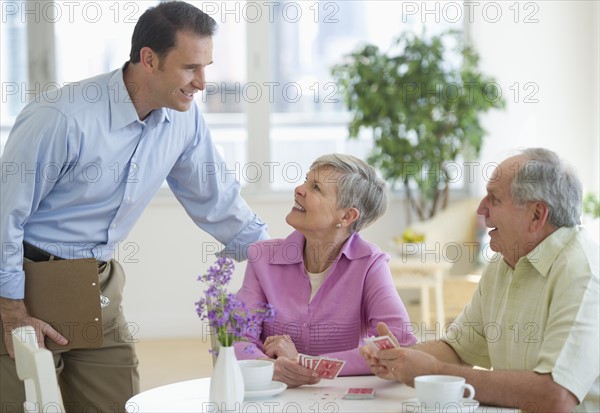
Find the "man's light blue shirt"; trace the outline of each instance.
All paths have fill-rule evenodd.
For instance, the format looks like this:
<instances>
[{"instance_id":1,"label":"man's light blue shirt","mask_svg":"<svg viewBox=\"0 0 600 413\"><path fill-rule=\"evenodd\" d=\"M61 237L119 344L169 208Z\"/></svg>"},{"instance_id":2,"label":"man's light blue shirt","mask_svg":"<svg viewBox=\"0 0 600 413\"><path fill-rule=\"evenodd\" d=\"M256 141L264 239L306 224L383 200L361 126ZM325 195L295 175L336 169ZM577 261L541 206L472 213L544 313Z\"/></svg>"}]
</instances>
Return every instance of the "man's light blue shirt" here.
<instances>
[{"instance_id":1,"label":"man's light blue shirt","mask_svg":"<svg viewBox=\"0 0 600 413\"><path fill-rule=\"evenodd\" d=\"M233 175L219 173L226 168L223 160L215 149L209 130L195 103L186 113L164 108L154 110L144 121L140 121L123 82L123 69L71 84L33 99L16 119L1 160L2 167L0 201L2 261L0 265L0 296L20 300L24 295L24 274L22 268L22 240L64 258L95 258L104 262L111 258L116 246L124 240L165 179L176 197L196 224L226 246L224 252L238 260L245 259L246 245L256 240L268 238L265 225L250 209L240 195L240 186Z\"/></svg>"}]
</instances>

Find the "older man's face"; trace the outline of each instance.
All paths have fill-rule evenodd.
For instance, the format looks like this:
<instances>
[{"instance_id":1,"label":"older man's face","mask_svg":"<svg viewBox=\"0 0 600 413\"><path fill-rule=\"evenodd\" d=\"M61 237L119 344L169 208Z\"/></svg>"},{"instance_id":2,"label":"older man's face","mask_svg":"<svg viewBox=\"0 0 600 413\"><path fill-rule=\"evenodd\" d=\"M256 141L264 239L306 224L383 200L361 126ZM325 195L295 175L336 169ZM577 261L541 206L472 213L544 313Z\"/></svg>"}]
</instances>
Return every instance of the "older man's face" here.
<instances>
[{"instance_id":1,"label":"older man's face","mask_svg":"<svg viewBox=\"0 0 600 413\"><path fill-rule=\"evenodd\" d=\"M490 239L490 247L493 251L501 253L508 264L513 268L521 257L526 255L533 247L529 235L531 211L528 205L516 206L513 201L511 193L511 185L515 174L526 160L522 155L506 159L497 167L486 187L488 193L482 200L476 213L485 217L485 225L493 230L489 231Z\"/></svg>"}]
</instances>

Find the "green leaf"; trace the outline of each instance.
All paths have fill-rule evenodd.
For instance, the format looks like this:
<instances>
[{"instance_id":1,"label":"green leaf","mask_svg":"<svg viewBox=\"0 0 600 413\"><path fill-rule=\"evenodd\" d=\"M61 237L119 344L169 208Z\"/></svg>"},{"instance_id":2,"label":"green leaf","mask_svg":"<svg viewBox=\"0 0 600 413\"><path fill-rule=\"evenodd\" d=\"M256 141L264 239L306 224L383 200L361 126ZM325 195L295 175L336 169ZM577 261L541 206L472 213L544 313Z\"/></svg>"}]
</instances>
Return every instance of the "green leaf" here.
<instances>
[{"instance_id":1,"label":"green leaf","mask_svg":"<svg viewBox=\"0 0 600 413\"><path fill-rule=\"evenodd\" d=\"M505 104L494 78L483 73L478 68L479 56L473 48L465 45L462 32L446 31L439 35L427 36L425 31L420 35L406 32L395 38L386 52L373 45L365 45L345 57L344 62L332 67L333 77L337 80L343 100L353 116L348 126L350 138L356 138L362 129L370 131L375 145L367 160L380 170L384 178L392 185L402 182L409 190L411 204L435 215L439 199L446 194L450 178L443 166L455 160L465 150L473 156L479 156L485 134L480 124L480 116L489 110L504 108Z\"/></svg>"}]
</instances>

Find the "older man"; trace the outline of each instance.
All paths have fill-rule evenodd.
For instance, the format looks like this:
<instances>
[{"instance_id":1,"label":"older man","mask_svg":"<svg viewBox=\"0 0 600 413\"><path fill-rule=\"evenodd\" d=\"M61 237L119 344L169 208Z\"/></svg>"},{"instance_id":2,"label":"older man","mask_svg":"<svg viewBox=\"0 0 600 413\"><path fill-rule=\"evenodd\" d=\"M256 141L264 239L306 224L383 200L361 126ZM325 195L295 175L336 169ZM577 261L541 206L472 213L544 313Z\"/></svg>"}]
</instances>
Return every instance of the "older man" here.
<instances>
[{"instance_id":1,"label":"older man","mask_svg":"<svg viewBox=\"0 0 600 413\"><path fill-rule=\"evenodd\" d=\"M477 212L484 217L491 239L490 248L497 253L487 266L471 302L451 325L443 340L418 344L412 347L375 352L366 346L360 350L376 375L412 385L415 376L431 374L459 375L476 388L476 398L484 404L505 406L540 412L600 411L599 367L599 310L598 247L578 225L581 212L582 187L576 176L554 152L540 148L531 148L505 160L495 170ZM381 322L378 334L388 334L387 326ZM475 365L486 369L472 369Z\"/></svg>"}]
</instances>

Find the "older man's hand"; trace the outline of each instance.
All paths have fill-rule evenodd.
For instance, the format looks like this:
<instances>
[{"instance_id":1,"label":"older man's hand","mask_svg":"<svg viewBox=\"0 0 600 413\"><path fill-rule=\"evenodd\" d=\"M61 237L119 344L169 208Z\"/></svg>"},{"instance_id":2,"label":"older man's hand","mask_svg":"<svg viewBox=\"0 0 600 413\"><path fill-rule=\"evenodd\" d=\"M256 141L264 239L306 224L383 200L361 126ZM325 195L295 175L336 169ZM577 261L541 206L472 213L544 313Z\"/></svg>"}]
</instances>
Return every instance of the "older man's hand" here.
<instances>
[{"instance_id":1,"label":"older man's hand","mask_svg":"<svg viewBox=\"0 0 600 413\"><path fill-rule=\"evenodd\" d=\"M361 347L360 352L361 355L369 365L372 373L382 378L391 380L395 379L394 375L390 371L387 366L380 363L379 352L373 345L369 344ZM399 346L397 339L386 324L380 321L377 326L377 332L378 336L388 335L395 344Z\"/></svg>"},{"instance_id":2,"label":"older man's hand","mask_svg":"<svg viewBox=\"0 0 600 413\"><path fill-rule=\"evenodd\" d=\"M368 364L372 373L383 379L393 380L394 378L388 368L381 363L378 354L379 351L375 349L370 345L365 345L360 348L360 354L365 360Z\"/></svg>"},{"instance_id":3,"label":"older man's hand","mask_svg":"<svg viewBox=\"0 0 600 413\"><path fill-rule=\"evenodd\" d=\"M433 356L422 351L408 348L393 348L395 349L380 350L378 353L380 364L388 370L393 379L411 386L414 386L414 378L421 375L438 374L441 363L438 359Z\"/></svg>"}]
</instances>

